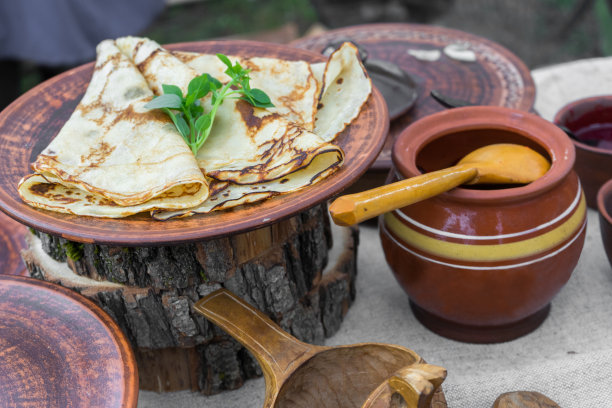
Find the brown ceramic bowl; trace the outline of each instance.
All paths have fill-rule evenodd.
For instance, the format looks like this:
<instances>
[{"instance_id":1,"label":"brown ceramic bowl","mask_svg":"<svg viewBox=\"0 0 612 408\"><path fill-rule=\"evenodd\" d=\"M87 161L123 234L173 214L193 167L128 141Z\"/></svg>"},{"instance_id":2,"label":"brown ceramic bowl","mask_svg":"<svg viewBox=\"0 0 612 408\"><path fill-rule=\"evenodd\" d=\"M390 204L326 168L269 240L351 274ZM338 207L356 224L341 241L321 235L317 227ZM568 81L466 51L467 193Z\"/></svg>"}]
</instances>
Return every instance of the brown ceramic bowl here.
<instances>
[{"instance_id":1,"label":"brown ceramic bowl","mask_svg":"<svg viewBox=\"0 0 612 408\"><path fill-rule=\"evenodd\" d=\"M506 341L528 333L538 327L548 314L550 301L568 280L577 262L584 243L586 224L586 202L577 176L573 170L574 146L558 127L536 115L501 107L466 107L435 113L416 122L400 134L394 145L392 181L451 166L468 153L482 146L495 143L515 143L528 146L548 157L552 164L550 170L542 177L529 185L459 188L410 206L383 215L380 219L380 233L386 258L397 280L409 296L414 314L425 326L444 336L467 342L493 342Z\"/></svg>"},{"instance_id":2,"label":"brown ceramic bowl","mask_svg":"<svg viewBox=\"0 0 612 408\"><path fill-rule=\"evenodd\" d=\"M601 187L597 195L597 206L599 214L600 231L601 233L604 246L608 260L612 267L612 179L610 179Z\"/></svg>"},{"instance_id":3,"label":"brown ceramic bowl","mask_svg":"<svg viewBox=\"0 0 612 408\"><path fill-rule=\"evenodd\" d=\"M554 122L568 128L576 135L578 140L572 139L576 149L576 161L574 167L580 179L589 207L597 209L596 197L599 188L612 177L612 95L591 97L577 100L570 103L561 108L555 115Z\"/></svg>"}]
</instances>

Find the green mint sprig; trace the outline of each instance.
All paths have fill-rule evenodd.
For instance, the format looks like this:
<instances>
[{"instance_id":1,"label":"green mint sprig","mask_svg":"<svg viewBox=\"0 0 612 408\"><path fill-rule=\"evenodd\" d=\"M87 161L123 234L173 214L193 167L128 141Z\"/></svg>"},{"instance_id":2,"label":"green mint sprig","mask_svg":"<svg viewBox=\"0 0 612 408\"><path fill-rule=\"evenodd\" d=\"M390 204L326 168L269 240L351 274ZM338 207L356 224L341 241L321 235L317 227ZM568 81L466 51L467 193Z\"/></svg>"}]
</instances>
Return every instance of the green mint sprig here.
<instances>
[{"instance_id":1,"label":"green mint sprig","mask_svg":"<svg viewBox=\"0 0 612 408\"><path fill-rule=\"evenodd\" d=\"M157 96L143 107L150 109L160 109L170 117L179 132L192 151L195 156L207 139L211 131L215 116L218 108L226 98L239 99L245 100L253 106L263 108L274 107L266 93L259 89L250 87L249 69L242 68L238 62L232 64L228 57L222 54L216 55L228 68L224 71L231 79L225 86L218 80L206 73L192 79L189 84L187 94L183 95L181 89L174 85L162 85L164 94ZM208 94L212 93L211 99L212 109L206 114L199 100Z\"/></svg>"}]
</instances>

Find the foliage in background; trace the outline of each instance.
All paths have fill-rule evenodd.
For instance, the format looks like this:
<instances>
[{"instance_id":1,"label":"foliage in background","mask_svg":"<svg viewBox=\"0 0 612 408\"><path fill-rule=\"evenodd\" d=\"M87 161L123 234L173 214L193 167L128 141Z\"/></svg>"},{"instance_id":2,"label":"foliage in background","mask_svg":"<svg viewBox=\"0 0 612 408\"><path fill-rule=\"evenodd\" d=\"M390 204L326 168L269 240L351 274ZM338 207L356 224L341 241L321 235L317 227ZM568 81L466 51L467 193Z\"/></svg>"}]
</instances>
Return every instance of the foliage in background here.
<instances>
[{"instance_id":1,"label":"foliage in background","mask_svg":"<svg viewBox=\"0 0 612 408\"><path fill-rule=\"evenodd\" d=\"M295 22L301 34L317 20L317 16L309 0L197 0L168 6L160 16L144 32L132 34L148 37L162 44L203 40L221 37L275 29L289 22ZM24 74L21 79L20 89L25 92L43 80L33 66L26 65Z\"/></svg>"},{"instance_id":2,"label":"foliage in background","mask_svg":"<svg viewBox=\"0 0 612 408\"><path fill-rule=\"evenodd\" d=\"M195 2L168 7L164 13L154 23L151 27L141 34L163 44L169 43L201 40L275 29L289 22L295 22L302 33L317 20L316 14L308 0L201 0Z\"/></svg>"},{"instance_id":3,"label":"foliage in background","mask_svg":"<svg viewBox=\"0 0 612 408\"><path fill-rule=\"evenodd\" d=\"M455 0L457 9L460 1L465 9L467 4L487 5L473 19L467 18L467 24L452 18L454 10L449 10L448 27L480 34L507 47L524 59L531 69L543 64L563 62L567 60L612 54L612 15L606 0L591 0L588 11L564 39L555 39L556 33L582 0L490 0L470 1ZM143 32L134 34L148 37L162 44L202 40L272 30L291 22L295 23L301 35L317 21L317 14L310 0L189 0L188 2L171 5ZM499 13L508 8L515 11L522 9L539 11L539 22L533 32L529 32L531 41L523 41L519 44L506 41L513 33L505 33L503 24L493 27L490 33L476 30L487 23L485 17L493 13ZM28 70L21 81L23 92L40 82L38 74L32 70ZM554 41L554 51L544 53L538 45L536 38ZM341 0L353 6L368 0ZM534 52L539 56L536 62L528 64ZM525 52L526 46L538 49L531 52ZM557 10L557 13L543 13L547 9ZM516 30L516 23L510 21L512 30ZM410 0L426 2L430 0ZM372 0L371 4L380 4ZM529 27L520 27L524 31Z\"/></svg>"},{"instance_id":4,"label":"foliage in background","mask_svg":"<svg viewBox=\"0 0 612 408\"><path fill-rule=\"evenodd\" d=\"M612 56L612 11L605 0L597 0L595 6L595 11L598 19L600 31L601 32L600 36L601 48L604 55L608 56Z\"/></svg>"},{"instance_id":5,"label":"foliage in background","mask_svg":"<svg viewBox=\"0 0 612 408\"><path fill-rule=\"evenodd\" d=\"M599 46L603 55L608 56L612 56L612 12L607 0L592 0L585 4L587 8L587 13L593 13L595 16L599 33ZM570 14L576 10L582 4L582 0L543 0L558 7ZM581 41L579 33L576 33L580 30L575 30L569 40L579 46Z\"/></svg>"}]
</instances>

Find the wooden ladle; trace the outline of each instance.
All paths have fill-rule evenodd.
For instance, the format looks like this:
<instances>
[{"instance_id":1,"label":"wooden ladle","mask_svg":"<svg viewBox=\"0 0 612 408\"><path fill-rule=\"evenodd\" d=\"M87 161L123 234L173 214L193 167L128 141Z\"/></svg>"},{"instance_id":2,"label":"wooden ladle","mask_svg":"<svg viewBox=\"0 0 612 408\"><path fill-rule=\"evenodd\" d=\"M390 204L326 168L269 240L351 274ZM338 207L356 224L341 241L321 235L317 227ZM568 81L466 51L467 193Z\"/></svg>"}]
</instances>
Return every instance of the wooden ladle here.
<instances>
[{"instance_id":1,"label":"wooden ladle","mask_svg":"<svg viewBox=\"0 0 612 408\"><path fill-rule=\"evenodd\" d=\"M193 308L226 331L253 354L261 366L266 384L264 408L390 408L394 406L406 406L410 408L429 408L435 392L446 376L445 368L427 364L414 352L401 346L377 343L364 343L347 346L329 347L310 345L302 342L289 335L262 313L225 289L219 289L198 301ZM398 405L394 404L400 396L405 400Z\"/></svg>"},{"instance_id":2,"label":"wooden ladle","mask_svg":"<svg viewBox=\"0 0 612 408\"><path fill-rule=\"evenodd\" d=\"M475 150L464 157L453 167L424 174L362 192L339 197L329 205L329 211L334 222L339 225L346 226L355 224L377 216L383 213L404 207L442 193L463 184L485 183L490 184L527 184L544 175L550 167L548 160L535 151L523 145L511 144L491 144Z\"/></svg>"}]
</instances>

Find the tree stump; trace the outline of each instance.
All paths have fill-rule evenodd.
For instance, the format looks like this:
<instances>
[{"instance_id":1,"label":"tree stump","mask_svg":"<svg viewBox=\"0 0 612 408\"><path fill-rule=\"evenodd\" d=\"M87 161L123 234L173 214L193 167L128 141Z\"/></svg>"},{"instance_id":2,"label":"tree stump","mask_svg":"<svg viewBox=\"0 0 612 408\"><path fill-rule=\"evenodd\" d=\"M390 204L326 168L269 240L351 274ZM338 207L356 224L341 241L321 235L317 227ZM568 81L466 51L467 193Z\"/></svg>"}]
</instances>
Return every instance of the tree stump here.
<instances>
[{"instance_id":1,"label":"tree stump","mask_svg":"<svg viewBox=\"0 0 612 408\"><path fill-rule=\"evenodd\" d=\"M28 247L21 253L31 276L63 285L79 292L95 301L116 321L133 346L139 368L140 388L159 392L189 389L209 394L240 387L245 379L261 375L261 370L250 353L229 336L193 310L193 304L203 296L221 287L227 288L269 316L285 330L304 342L319 343L336 332L355 295L356 260L358 240L358 229L331 227L326 205L320 205L283 221L252 231L212 240L173 246L149 247L119 247L91 244L81 244L36 231L26 238Z\"/></svg>"}]
</instances>

